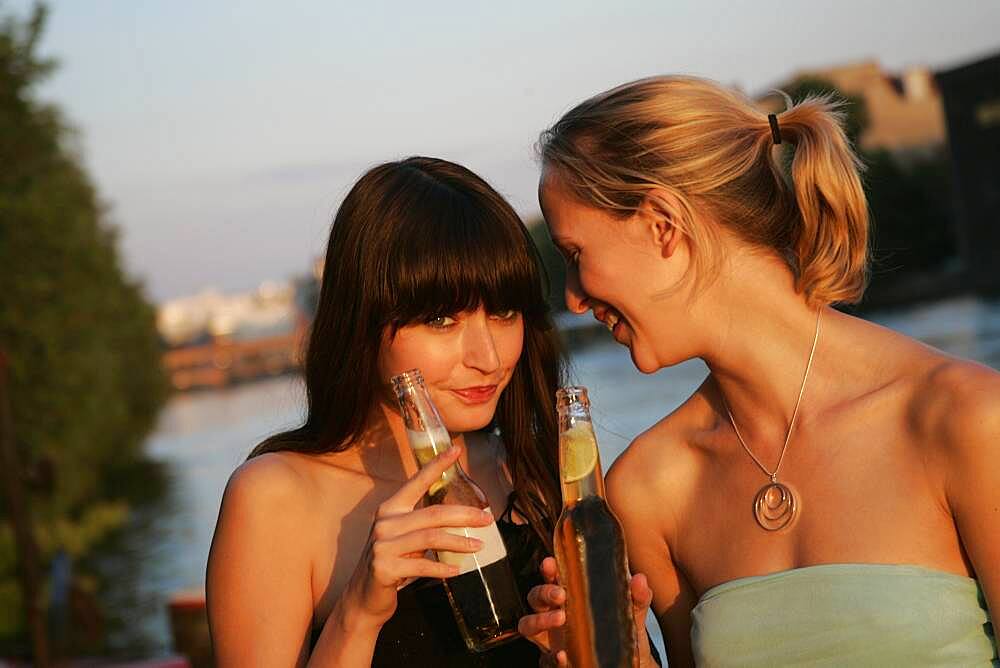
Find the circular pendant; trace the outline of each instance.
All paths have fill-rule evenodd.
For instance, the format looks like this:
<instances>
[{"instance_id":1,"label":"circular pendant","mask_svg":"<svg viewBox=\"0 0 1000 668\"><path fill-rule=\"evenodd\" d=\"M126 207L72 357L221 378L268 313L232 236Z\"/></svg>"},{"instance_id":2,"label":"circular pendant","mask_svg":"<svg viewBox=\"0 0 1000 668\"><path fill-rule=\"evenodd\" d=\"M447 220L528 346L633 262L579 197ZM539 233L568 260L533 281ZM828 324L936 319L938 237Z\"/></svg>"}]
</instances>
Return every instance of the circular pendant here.
<instances>
[{"instance_id":1,"label":"circular pendant","mask_svg":"<svg viewBox=\"0 0 1000 668\"><path fill-rule=\"evenodd\" d=\"M777 531L787 526L794 518L797 508L795 498L789 488L779 482L771 482L760 489L757 493L754 500L754 513L757 523L764 529L768 531Z\"/></svg>"}]
</instances>

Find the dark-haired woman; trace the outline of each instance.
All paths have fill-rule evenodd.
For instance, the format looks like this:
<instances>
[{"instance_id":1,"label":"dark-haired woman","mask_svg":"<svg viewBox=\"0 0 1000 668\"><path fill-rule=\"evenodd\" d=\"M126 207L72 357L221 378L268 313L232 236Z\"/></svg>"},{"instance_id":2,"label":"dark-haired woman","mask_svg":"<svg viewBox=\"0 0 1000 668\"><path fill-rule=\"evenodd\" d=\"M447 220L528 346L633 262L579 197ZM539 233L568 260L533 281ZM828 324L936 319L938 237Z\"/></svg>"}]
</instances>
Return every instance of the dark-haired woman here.
<instances>
[{"instance_id":1,"label":"dark-haired woman","mask_svg":"<svg viewBox=\"0 0 1000 668\"><path fill-rule=\"evenodd\" d=\"M541 557L550 550L552 524L559 507L554 396L560 377L559 354L544 299L539 264L530 237L512 208L482 179L454 163L428 158L413 158L376 167L364 175L347 195L332 224L318 309L304 364L309 413L302 427L273 437L258 446L231 478L225 493L208 564L207 589L211 631L219 665L422 666L537 666L540 654L529 640L519 639L477 656L464 648L439 578L455 575L455 567L426 558L426 550L476 551L475 540L447 533L445 527L482 526L495 519L475 508L452 506L419 507L424 491L456 457L489 498L524 592L533 584ZM457 446L418 474L387 381L392 375L418 367Z\"/></svg>"},{"instance_id":2,"label":"dark-haired woman","mask_svg":"<svg viewBox=\"0 0 1000 668\"><path fill-rule=\"evenodd\" d=\"M581 103L542 135L540 200L549 229L568 262L566 300L571 311L593 313L630 352L634 365L646 374L696 357L705 361L711 374L687 401L636 439L608 472L607 495L624 524L631 566L647 575L671 666L862 665L866 666L999 665L989 615L1000 607L1000 374L981 365L954 358L887 329L830 308L832 303L859 301L866 281L868 214L855 157L829 99L806 99L769 118L743 96L709 81L685 77L657 77L621 86ZM540 613L522 619L523 630L531 633L559 627L562 589L547 584L530 596ZM788 148L791 174L777 151Z\"/></svg>"}]
</instances>

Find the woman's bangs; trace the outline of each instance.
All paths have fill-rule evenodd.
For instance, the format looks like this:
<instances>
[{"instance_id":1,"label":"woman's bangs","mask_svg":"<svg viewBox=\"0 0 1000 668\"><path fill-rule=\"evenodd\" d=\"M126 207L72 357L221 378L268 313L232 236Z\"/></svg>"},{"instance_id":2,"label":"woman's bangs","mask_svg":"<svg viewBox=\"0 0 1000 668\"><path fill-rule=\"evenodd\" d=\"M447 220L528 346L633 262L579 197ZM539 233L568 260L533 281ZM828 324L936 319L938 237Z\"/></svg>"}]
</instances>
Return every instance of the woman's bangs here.
<instances>
[{"instance_id":1,"label":"woman's bangs","mask_svg":"<svg viewBox=\"0 0 1000 668\"><path fill-rule=\"evenodd\" d=\"M497 212L476 207L464 197L451 197L447 207L436 206L424 215L413 215L389 264L388 289L390 297L388 325L397 328L409 324L428 321L436 317L473 310L482 306L491 314L514 310L530 316L545 308L540 277L530 241L518 227L522 224L516 219L509 221L498 219Z\"/></svg>"}]
</instances>

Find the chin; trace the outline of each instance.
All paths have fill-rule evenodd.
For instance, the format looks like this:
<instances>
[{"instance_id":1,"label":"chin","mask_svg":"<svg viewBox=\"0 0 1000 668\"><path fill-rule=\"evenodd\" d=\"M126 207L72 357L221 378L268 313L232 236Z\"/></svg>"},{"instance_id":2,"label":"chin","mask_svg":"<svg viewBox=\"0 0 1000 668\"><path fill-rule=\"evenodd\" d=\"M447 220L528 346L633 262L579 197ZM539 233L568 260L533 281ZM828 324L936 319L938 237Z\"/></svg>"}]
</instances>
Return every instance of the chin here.
<instances>
[{"instance_id":1,"label":"chin","mask_svg":"<svg viewBox=\"0 0 1000 668\"><path fill-rule=\"evenodd\" d=\"M482 430L494 420L496 406L494 404L475 408L457 408L442 414L442 419L450 433L458 433Z\"/></svg>"},{"instance_id":2,"label":"chin","mask_svg":"<svg viewBox=\"0 0 1000 668\"><path fill-rule=\"evenodd\" d=\"M642 350L635 347L630 347L630 355L634 366L643 374L652 374L664 367L652 355L644 354Z\"/></svg>"}]
</instances>

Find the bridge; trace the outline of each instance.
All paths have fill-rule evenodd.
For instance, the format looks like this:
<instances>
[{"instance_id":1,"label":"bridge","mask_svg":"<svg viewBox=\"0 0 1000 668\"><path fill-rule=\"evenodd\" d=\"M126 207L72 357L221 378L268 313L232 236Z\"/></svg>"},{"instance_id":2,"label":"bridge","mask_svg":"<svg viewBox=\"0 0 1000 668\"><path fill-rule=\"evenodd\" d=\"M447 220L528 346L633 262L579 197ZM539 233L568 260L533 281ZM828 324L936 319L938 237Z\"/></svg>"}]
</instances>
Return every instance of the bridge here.
<instances>
[{"instance_id":1,"label":"bridge","mask_svg":"<svg viewBox=\"0 0 1000 668\"><path fill-rule=\"evenodd\" d=\"M263 377L275 376L301 370L305 339L308 329L306 323L300 323L294 331L282 335L250 340L234 340L224 337L219 337L206 344L167 350L163 356L163 365L174 389L180 391L202 388L222 387Z\"/></svg>"}]
</instances>

